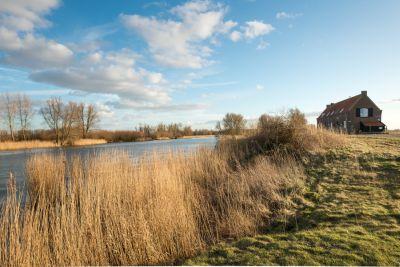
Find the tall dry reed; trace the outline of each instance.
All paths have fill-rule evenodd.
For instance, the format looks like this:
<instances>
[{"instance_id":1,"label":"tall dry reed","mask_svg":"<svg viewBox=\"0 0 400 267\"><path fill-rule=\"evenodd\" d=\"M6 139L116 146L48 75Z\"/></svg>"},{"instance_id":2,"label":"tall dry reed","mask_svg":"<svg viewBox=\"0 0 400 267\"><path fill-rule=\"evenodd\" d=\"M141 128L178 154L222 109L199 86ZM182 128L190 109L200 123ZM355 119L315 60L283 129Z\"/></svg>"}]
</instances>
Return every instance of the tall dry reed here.
<instances>
[{"instance_id":1,"label":"tall dry reed","mask_svg":"<svg viewBox=\"0 0 400 267\"><path fill-rule=\"evenodd\" d=\"M43 141L33 140L31 141L17 141L13 142L13 141L0 142L0 151L3 150L14 150L23 149L42 148L57 147L58 145L53 142L49 141Z\"/></svg>"},{"instance_id":2,"label":"tall dry reed","mask_svg":"<svg viewBox=\"0 0 400 267\"><path fill-rule=\"evenodd\" d=\"M302 167L290 157L280 156L256 158L248 166L233 162L227 154L205 149L189 155L175 154L145 156L135 163L125 154L100 154L87 158L74 157L68 160L64 155L37 155L31 158L27 164L28 184L27 201L23 203L18 199L14 184L11 178L7 198L3 205L0 221L0 265L106 265L171 264L180 259L193 255L206 246L227 237L237 237L254 233L277 218L289 215L302 189L303 174Z\"/></svg>"}]
</instances>

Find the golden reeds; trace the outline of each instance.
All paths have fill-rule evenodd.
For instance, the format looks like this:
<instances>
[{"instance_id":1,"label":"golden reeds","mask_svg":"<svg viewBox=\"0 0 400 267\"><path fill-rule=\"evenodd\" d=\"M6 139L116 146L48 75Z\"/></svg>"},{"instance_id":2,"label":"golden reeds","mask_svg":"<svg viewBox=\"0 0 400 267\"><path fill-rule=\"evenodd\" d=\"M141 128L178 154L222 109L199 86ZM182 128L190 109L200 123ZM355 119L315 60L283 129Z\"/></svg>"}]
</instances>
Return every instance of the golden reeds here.
<instances>
[{"instance_id":1,"label":"golden reeds","mask_svg":"<svg viewBox=\"0 0 400 267\"><path fill-rule=\"evenodd\" d=\"M80 139L73 141L73 146L83 146L94 145L105 144L108 142L104 139Z\"/></svg>"},{"instance_id":2,"label":"golden reeds","mask_svg":"<svg viewBox=\"0 0 400 267\"><path fill-rule=\"evenodd\" d=\"M248 166L232 161L230 156L219 151L203 149L189 155L181 153L145 156L134 163L126 154L118 152L94 155L89 158L74 157L68 160L64 155L34 155L27 164L27 200L23 204L18 200L12 178L7 198L3 205L0 221L0 265L107 265L172 264L183 258L193 255L206 246L227 237L237 237L254 233L277 218L287 216L293 209L302 189L303 173L302 167L290 157L278 155L255 158Z\"/></svg>"},{"instance_id":3,"label":"golden reeds","mask_svg":"<svg viewBox=\"0 0 400 267\"><path fill-rule=\"evenodd\" d=\"M60 147L55 142L51 141L46 141L32 140L30 141L12 141L0 142L0 151L3 150L11 150L28 149L41 148L45 148ZM73 147L74 146L86 146L91 145L106 144L107 142L106 140L102 139L79 139L72 142Z\"/></svg>"},{"instance_id":4,"label":"golden reeds","mask_svg":"<svg viewBox=\"0 0 400 267\"><path fill-rule=\"evenodd\" d=\"M51 141L43 141L33 140L31 141L17 141L13 142L13 141L0 142L0 151L3 150L10 150L27 149L40 148L44 148L57 147L58 145Z\"/></svg>"}]
</instances>

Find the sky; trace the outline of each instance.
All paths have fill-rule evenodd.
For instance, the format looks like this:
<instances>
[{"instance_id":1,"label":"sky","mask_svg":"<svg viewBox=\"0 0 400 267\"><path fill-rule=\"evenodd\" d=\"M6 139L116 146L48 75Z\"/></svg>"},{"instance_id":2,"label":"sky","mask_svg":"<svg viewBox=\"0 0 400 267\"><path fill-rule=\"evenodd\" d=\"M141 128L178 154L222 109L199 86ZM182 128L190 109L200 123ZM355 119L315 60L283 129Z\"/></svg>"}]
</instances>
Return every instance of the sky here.
<instances>
[{"instance_id":1,"label":"sky","mask_svg":"<svg viewBox=\"0 0 400 267\"><path fill-rule=\"evenodd\" d=\"M141 123L151 124L177 122L197 128L211 128L228 112L242 113L249 121L264 113L277 114L296 107L305 113L310 123L315 123L316 117L328 103L336 102L366 90L371 99L383 110L382 121L391 129L400 128L400 1L377 1L359 0L319 1L285 0L160 1L121 0L117 1L71 0L0 0L0 92L21 93L29 95L38 107L49 97L60 97L65 101L82 101L96 105L102 118L99 127L106 129L132 129ZM44 123L36 117L36 127L45 127Z\"/></svg>"}]
</instances>

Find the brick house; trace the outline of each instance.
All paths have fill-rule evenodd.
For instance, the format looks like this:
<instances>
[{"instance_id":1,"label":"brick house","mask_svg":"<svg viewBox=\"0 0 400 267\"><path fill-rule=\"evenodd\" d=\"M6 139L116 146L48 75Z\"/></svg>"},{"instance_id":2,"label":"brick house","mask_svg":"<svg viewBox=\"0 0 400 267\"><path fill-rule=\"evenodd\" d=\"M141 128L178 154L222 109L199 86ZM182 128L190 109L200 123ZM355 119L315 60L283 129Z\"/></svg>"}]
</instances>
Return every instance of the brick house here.
<instances>
[{"instance_id":1,"label":"brick house","mask_svg":"<svg viewBox=\"0 0 400 267\"><path fill-rule=\"evenodd\" d=\"M375 133L384 132L386 128L385 124L381 122L382 111L368 96L366 91L361 91L361 94L355 96L336 103L332 103L326 106L326 108L317 119L317 125L323 127L349 133Z\"/></svg>"}]
</instances>

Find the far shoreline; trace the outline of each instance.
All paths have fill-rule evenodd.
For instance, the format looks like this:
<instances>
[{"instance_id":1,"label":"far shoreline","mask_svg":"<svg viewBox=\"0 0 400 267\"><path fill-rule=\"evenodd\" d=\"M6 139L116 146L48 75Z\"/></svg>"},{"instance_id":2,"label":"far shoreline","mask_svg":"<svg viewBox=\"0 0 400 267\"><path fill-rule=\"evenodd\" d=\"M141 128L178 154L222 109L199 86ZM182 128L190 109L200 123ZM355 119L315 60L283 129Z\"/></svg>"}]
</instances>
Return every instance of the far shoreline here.
<instances>
[{"instance_id":1,"label":"far shoreline","mask_svg":"<svg viewBox=\"0 0 400 267\"><path fill-rule=\"evenodd\" d=\"M125 141L117 142L108 142L104 139L81 139L77 140L72 144L62 146L57 144L53 141L42 141L38 140L20 141L10 141L0 142L0 152L12 151L21 150L27 150L45 148L58 148L81 147L85 147L98 145L118 143L144 142L151 141L161 141L181 139L198 139L214 137L217 135L192 135L190 136L185 136L174 138L165 137L159 138L137 139L139 140L124 142Z\"/></svg>"}]
</instances>

